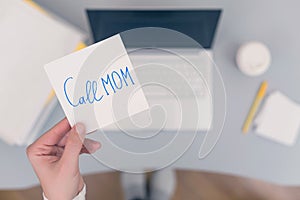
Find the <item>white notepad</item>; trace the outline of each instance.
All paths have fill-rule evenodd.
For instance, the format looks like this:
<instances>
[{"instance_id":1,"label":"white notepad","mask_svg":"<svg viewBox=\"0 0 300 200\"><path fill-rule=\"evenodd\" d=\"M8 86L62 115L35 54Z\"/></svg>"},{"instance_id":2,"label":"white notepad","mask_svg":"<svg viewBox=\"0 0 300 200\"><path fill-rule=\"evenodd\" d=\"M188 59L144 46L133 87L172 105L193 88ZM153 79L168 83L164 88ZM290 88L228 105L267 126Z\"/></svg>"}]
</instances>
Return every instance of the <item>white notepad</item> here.
<instances>
[{"instance_id":1,"label":"white notepad","mask_svg":"<svg viewBox=\"0 0 300 200\"><path fill-rule=\"evenodd\" d=\"M256 134L266 138L270 139L279 143L291 146L296 142L297 137L299 133L300 121L300 105L291 100L286 96L280 92L276 91L269 95L266 100L263 107L254 121L255 129Z\"/></svg>"},{"instance_id":2,"label":"white notepad","mask_svg":"<svg viewBox=\"0 0 300 200\"><path fill-rule=\"evenodd\" d=\"M82 32L71 26L39 11L20 0L11 0L7 1L0 1L0 53L1 57L0 62L0 119L1 123L0 130L0 138L11 144L28 144L27 137L32 134L32 130L36 125L38 118L40 118L46 101L49 94L52 89L43 68L46 63L72 52L80 41L85 38Z\"/></svg>"}]
</instances>

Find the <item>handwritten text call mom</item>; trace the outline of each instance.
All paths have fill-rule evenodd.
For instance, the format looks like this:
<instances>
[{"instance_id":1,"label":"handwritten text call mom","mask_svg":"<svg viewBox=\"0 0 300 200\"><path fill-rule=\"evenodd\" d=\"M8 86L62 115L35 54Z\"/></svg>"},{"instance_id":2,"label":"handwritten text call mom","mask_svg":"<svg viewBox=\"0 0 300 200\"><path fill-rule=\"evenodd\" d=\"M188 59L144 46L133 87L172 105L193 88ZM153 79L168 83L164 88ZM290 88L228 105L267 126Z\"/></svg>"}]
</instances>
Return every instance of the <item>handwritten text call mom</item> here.
<instances>
[{"instance_id":1,"label":"handwritten text call mom","mask_svg":"<svg viewBox=\"0 0 300 200\"><path fill-rule=\"evenodd\" d=\"M104 97L104 95L109 96L111 92L116 93L118 89L119 90L126 86L127 87L130 83L133 85L135 84L133 79L129 71L128 67L126 67L124 71L121 68L119 72L115 71L111 72L113 73L107 74L103 79L103 77L99 79L99 83L95 80L91 81L87 80L85 84L85 93L82 97L81 95L78 100L71 101L70 96L70 95L67 90L69 83L70 85L73 81L73 77L68 77L64 82L64 93L66 98L68 102L71 106L76 107L83 104L88 104L86 103L92 104L96 101L97 102L101 101ZM105 91L105 94L100 95L98 94L98 90L100 86L103 90L100 91Z\"/></svg>"}]
</instances>

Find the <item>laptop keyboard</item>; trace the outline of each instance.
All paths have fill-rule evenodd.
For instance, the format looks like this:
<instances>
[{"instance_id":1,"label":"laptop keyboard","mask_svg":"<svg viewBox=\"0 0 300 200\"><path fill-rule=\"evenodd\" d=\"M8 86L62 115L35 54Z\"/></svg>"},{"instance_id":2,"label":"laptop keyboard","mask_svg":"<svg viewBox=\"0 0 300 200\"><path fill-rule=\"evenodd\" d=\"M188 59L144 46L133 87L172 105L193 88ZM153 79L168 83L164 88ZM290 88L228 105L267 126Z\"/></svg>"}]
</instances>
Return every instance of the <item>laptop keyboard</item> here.
<instances>
[{"instance_id":1,"label":"laptop keyboard","mask_svg":"<svg viewBox=\"0 0 300 200\"><path fill-rule=\"evenodd\" d=\"M180 59L173 58L166 56L157 56L153 56L148 57L136 56L131 57L131 60L135 69L138 78L140 82L143 86L144 91L147 96L164 97L176 96L181 98L182 97L191 97L195 96L200 98L209 95L209 90L211 82L211 66L210 62L194 57L189 58L189 61L193 63L194 66L187 62ZM196 61L191 60L194 58L196 58Z\"/></svg>"}]
</instances>

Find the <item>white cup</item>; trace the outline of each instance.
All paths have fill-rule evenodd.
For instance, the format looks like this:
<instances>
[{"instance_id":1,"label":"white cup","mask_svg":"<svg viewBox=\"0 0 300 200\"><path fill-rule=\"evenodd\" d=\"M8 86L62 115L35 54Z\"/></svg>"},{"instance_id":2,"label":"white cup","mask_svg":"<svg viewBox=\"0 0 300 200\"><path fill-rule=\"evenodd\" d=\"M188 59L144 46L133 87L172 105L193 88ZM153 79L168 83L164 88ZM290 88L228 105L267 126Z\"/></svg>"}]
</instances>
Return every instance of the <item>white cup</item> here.
<instances>
[{"instance_id":1,"label":"white cup","mask_svg":"<svg viewBox=\"0 0 300 200\"><path fill-rule=\"evenodd\" d=\"M242 45L238 50L236 57L236 61L237 65L241 72L242 72L246 75L251 76L258 76L266 72L269 67L271 63L271 55L269 50L267 46L260 42L252 41L253 42L248 42Z\"/></svg>"}]
</instances>

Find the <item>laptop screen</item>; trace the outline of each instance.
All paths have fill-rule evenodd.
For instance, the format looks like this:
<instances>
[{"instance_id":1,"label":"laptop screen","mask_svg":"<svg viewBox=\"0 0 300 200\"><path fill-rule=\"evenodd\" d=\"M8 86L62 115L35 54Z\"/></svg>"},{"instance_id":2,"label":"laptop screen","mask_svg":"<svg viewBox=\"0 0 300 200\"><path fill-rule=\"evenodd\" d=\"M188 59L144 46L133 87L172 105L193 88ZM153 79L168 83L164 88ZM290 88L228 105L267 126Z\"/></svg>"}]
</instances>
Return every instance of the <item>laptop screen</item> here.
<instances>
[{"instance_id":1,"label":"laptop screen","mask_svg":"<svg viewBox=\"0 0 300 200\"><path fill-rule=\"evenodd\" d=\"M211 48L212 46L218 22L222 10L150 10L87 10L87 13L95 43L111 36L127 30L144 27L161 27L175 30L185 34L192 38L205 48ZM173 42L168 42L163 38L156 37L155 40L162 40L163 47L174 47ZM145 44L130 41L128 46L135 47L143 47ZM188 47L186 43L179 46L176 43L177 47Z\"/></svg>"}]
</instances>

